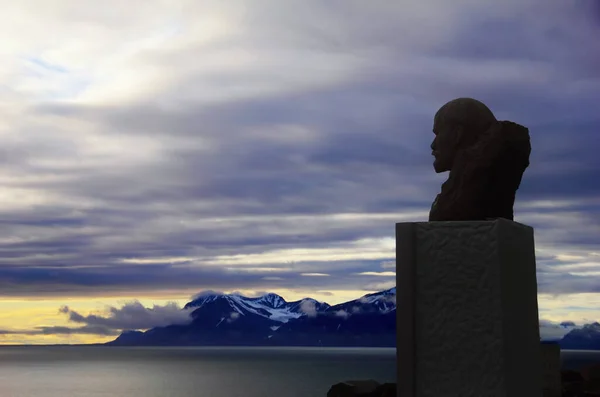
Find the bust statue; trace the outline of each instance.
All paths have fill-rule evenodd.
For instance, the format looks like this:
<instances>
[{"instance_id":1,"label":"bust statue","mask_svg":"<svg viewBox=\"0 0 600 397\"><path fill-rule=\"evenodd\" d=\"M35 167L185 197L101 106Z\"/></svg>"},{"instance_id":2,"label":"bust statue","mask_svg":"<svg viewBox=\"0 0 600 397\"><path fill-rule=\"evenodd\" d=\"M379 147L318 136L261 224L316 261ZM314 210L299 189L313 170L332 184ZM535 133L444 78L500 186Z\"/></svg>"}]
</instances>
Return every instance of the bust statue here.
<instances>
[{"instance_id":1,"label":"bust statue","mask_svg":"<svg viewBox=\"0 0 600 397\"><path fill-rule=\"evenodd\" d=\"M498 121L488 107L481 102L471 98L458 98L447 103L440 108L434 118L433 131L435 137L431 145L435 172L440 173L449 171L448 180L444 183L431 208L428 221L460 221L483 220L502 218L513 220L513 208L516 192L520 185L523 173L528 166L531 148L528 128L509 121Z\"/></svg>"}]
</instances>

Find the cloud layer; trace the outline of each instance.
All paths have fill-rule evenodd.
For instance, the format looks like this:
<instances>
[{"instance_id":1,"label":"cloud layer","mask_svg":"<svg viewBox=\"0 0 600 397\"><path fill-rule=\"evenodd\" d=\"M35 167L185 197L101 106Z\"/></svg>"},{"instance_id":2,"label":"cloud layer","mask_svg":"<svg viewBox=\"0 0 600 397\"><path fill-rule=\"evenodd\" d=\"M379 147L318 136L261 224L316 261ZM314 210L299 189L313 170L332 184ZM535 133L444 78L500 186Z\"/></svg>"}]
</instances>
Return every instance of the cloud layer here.
<instances>
[{"instance_id":1,"label":"cloud layer","mask_svg":"<svg viewBox=\"0 0 600 397\"><path fill-rule=\"evenodd\" d=\"M557 0L508 1L492 5L474 1L430 1L422 5L385 1L292 1L256 0L250 8L243 2L150 1L112 13L113 6L62 0L41 4L28 0L6 7L0 32L9 44L0 59L0 287L1 296L96 295L126 291L130 293L179 289L352 289L375 290L393 286L393 223L424 219L444 177L433 174L429 149L433 113L446 101L459 96L473 96L486 102L499 117L529 126L534 151L517 198L516 218L536 228L540 292L554 294L600 291L600 186L597 182L600 81L600 15L593 1L566 2Z\"/></svg>"},{"instance_id":2,"label":"cloud layer","mask_svg":"<svg viewBox=\"0 0 600 397\"><path fill-rule=\"evenodd\" d=\"M110 306L98 313L84 315L66 306L60 308L59 313L67 316L69 323L77 326L39 326L29 330L8 329L0 330L0 335L61 335L88 334L106 336L113 336L127 330L146 330L151 328L176 324L187 324L193 320L190 316L191 310L182 309L175 303L168 303L164 305L154 305L150 307L145 307L138 300L124 304L120 307Z\"/></svg>"},{"instance_id":3,"label":"cloud layer","mask_svg":"<svg viewBox=\"0 0 600 397\"><path fill-rule=\"evenodd\" d=\"M47 336L52 335L56 336L75 335L93 335L99 337L113 337L125 331L134 330L147 330L151 328L176 324L189 324L192 320L191 313L194 309L182 309L175 303L168 303L164 305L154 305L150 307L146 307L136 300L124 304L120 307L110 306L101 311L84 315L66 306L60 308L59 313L67 318L67 326L37 326L32 329L0 329L0 337L8 335L38 336L43 335ZM581 328L584 324L570 321L554 322L540 318L540 335L543 340L559 340L572 329ZM314 317L317 313L315 301L305 299L301 304L300 310L309 317ZM358 310L358 307L353 307L350 311L342 310L335 311L335 315L345 319ZM225 321L232 322L238 319L240 314L234 311L230 313ZM203 294L212 293L212 291L208 291Z\"/></svg>"}]
</instances>

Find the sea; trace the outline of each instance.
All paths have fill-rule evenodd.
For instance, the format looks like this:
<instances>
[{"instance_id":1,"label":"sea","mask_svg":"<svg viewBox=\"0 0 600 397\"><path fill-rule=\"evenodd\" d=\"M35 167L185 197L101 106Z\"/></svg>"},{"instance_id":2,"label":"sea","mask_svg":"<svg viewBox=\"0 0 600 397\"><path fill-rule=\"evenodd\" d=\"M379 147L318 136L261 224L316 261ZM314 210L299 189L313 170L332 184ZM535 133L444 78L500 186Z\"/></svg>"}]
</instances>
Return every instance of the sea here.
<instances>
[{"instance_id":1,"label":"sea","mask_svg":"<svg viewBox=\"0 0 600 397\"><path fill-rule=\"evenodd\" d=\"M313 397L325 396L332 385L345 380L362 379L374 379L380 382L396 382L395 348L321 348L157 347L53 346L2 346L0 350L0 397L270 397ZM600 360L600 352L562 351L563 368L575 369Z\"/></svg>"}]
</instances>

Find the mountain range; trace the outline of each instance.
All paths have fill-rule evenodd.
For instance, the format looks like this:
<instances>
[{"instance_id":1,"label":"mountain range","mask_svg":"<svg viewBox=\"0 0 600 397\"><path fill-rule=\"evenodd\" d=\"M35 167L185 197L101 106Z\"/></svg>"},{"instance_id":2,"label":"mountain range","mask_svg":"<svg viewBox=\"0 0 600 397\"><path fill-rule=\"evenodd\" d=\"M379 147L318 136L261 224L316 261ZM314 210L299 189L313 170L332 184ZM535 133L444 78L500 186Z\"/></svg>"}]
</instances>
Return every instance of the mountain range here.
<instances>
[{"instance_id":1,"label":"mountain range","mask_svg":"<svg viewBox=\"0 0 600 397\"><path fill-rule=\"evenodd\" d=\"M186 324L176 324L153 328L146 331L126 331L106 345L113 346L297 346L362 347L396 347L396 287L339 304L332 305L309 298L288 302L277 294L269 293L259 297L246 297L239 294L226 294L211 292L201 293L181 309L189 312L190 322ZM595 323L573 328L576 324L565 322L559 325L570 330L561 338L557 340L562 349L583 350L600 350L600 323Z\"/></svg>"},{"instance_id":2,"label":"mountain range","mask_svg":"<svg viewBox=\"0 0 600 397\"><path fill-rule=\"evenodd\" d=\"M365 295L358 299L332 306L311 298L288 302L279 295L271 293L255 298L247 297L237 294L205 293L198 296L184 306L183 310L189 311L191 321L187 324L177 324L153 328L146 331L125 331L113 341L106 343L112 346L223 346L231 345L244 346L352 346L385 347L395 346L396 312L396 289L392 288L381 292Z\"/></svg>"},{"instance_id":3,"label":"mountain range","mask_svg":"<svg viewBox=\"0 0 600 397\"><path fill-rule=\"evenodd\" d=\"M600 323L595 322L590 324L586 324L579 328L575 328L571 330L561 339L558 342L562 349L577 350L600 350Z\"/></svg>"}]
</instances>

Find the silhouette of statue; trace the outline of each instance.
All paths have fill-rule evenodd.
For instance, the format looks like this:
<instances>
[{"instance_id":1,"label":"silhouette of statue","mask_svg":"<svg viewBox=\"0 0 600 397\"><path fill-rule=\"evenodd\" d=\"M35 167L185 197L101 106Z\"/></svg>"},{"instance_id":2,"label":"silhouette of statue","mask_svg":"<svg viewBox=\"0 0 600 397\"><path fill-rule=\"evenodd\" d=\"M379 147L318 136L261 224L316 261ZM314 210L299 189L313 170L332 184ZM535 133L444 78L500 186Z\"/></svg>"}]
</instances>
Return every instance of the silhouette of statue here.
<instances>
[{"instance_id":1,"label":"silhouette of statue","mask_svg":"<svg viewBox=\"0 0 600 397\"><path fill-rule=\"evenodd\" d=\"M527 128L509 121L498 121L488 107L481 102L471 98L458 98L443 105L435 115L433 130L435 137L431 145L432 153L435 158L434 168L437 173L450 171L448 180L444 183L431 208L428 221L455 221L484 220L498 218L513 220L513 208L516 192L520 185L523 173L529 165L529 158L531 151L529 132Z\"/></svg>"}]
</instances>

